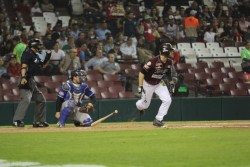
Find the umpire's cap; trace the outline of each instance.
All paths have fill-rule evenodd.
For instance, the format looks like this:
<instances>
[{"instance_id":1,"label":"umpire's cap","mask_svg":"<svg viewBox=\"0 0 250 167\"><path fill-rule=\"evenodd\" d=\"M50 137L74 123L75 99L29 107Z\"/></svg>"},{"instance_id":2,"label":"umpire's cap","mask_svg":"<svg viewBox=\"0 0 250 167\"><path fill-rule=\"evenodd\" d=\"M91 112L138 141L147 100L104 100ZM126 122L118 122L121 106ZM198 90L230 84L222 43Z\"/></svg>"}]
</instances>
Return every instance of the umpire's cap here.
<instances>
[{"instance_id":1,"label":"umpire's cap","mask_svg":"<svg viewBox=\"0 0 250 167\"><path fill-rule=\"evenodd\" d=\"M36 38L32 39L31 39L28 44L29 48L31 48L40 49L40 48L42 44L41 40Z\"/></svg>"}]
</instances>

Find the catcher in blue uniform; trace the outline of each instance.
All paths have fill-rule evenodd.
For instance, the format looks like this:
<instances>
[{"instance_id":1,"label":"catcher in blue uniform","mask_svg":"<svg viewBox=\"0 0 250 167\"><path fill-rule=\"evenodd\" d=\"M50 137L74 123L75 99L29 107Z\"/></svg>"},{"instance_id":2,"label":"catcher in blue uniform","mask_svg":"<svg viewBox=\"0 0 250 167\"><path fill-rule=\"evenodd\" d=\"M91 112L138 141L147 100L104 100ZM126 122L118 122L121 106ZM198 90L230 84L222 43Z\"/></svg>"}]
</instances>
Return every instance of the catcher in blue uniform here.
<instances>
[{"instance_id":1,"label":"catcher in blue uniform","mask_svg":"<svg viewBox=\"0 0 250 167\"><path fill-rule=\"evenodd\" d=\"M74 122L75 126L91 126L92 120L89 114L89 112L93 111L93 104L95 101L95 94L91 91L89 87L84 81L86 77L86 73L85 71L80 69L81 70L75 70L71 72L71 75L69 80L65 83L63 83L59 91L58 92L56 104L56 111L57 111L55 115L59 120L57 124L58 127L65 127L65 123L68 117L70 117ZM89 97L91 102L87 103L86 106L83 102L83 99L85 95Z\"/></svg>"}]
</instances>

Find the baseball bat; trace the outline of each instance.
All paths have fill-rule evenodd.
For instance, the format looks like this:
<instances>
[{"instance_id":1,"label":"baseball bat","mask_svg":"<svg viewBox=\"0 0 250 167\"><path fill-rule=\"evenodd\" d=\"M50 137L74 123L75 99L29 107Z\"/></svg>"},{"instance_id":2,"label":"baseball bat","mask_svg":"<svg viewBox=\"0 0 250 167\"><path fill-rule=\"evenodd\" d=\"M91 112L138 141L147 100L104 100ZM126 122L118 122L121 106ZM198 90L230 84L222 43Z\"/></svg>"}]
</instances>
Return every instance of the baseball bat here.
<instances>
[{"instance_id":1,"label":"baseball bat","mask_svg":"<svg viewBox=\"0 0 250 167\"><path fill-rule=\"evenodd\" d=\"M118 113L118 110L115 110L115 111L97 120L90 125L93 126L94 126L102 122L113 115Z\"/></svg>"}]
</instances>

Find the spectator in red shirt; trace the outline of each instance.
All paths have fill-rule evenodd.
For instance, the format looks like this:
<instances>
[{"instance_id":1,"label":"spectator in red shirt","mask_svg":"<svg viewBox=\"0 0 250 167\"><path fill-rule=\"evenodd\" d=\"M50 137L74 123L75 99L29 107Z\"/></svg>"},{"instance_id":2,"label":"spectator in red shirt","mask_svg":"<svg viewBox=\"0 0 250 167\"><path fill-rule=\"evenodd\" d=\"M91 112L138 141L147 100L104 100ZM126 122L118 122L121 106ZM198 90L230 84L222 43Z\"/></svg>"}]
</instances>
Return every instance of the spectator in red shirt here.
<instances>
[{"instance_id":1,"label":"spectator in red shirt","mask_svg":"<svg viewBox=\"0 0 250 167\"><path fill-rule=\"evenodd\" d=\"M20 71L21 68L19 63L17 63L16 58L14 55L12 56L11 57L11 58L7 67L7 72L9 76L17 77L21 75L20 74L21 69Z\"/></svg>"}]
</instances>

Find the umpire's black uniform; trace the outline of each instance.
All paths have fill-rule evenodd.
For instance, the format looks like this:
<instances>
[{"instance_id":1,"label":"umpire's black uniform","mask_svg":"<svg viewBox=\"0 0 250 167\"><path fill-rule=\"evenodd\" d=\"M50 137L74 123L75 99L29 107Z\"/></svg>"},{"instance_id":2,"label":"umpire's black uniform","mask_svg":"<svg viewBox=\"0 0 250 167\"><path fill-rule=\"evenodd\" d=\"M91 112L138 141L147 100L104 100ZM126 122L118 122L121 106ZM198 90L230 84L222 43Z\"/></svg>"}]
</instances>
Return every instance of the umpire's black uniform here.
<instances>
[{"instance_id":1,"label":"umpire's black uniform","mask_svg":"<svg viewBox=\"0 0 250 167\"><path fill-rule=\"evenodd\" d=\"M15 113L13 119L13 126L18 127L24 127L24 123L23 120L25 116L28 107L32 99L35 101L35 107L34 116L33 127L46 127L50 126L46 122L46 101L42 93L37 87L35 80L34 82L34 77L35 75L39 75L42 73L42 69L43 63L39 57L36 53L40 50L41 44L40 40L36 39L29 43L29 48L28 46L22 55L21 62L22 69L21 67L21 77L19 87L21 95L21 99L18 105Z\"/></svg>"}]
</instances>

